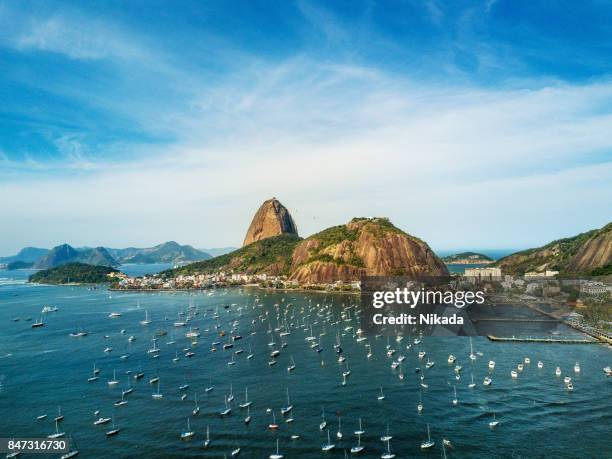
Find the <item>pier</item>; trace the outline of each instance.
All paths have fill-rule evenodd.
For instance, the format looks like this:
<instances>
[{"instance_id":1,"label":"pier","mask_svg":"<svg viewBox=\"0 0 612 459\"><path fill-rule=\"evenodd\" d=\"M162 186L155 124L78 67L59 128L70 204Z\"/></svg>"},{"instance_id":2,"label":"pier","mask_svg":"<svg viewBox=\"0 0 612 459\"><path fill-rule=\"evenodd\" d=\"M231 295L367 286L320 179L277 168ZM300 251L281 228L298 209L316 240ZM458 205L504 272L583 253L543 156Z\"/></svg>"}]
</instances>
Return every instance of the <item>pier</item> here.
<instances>
[{"instance_id":1,"label":"pier","mask_svg":"<svg viewBox=\"0 0 612 459\"><path fill-rule=\"evenodd\" d=\"M579 338L542 338L520 337L498 337L491 335L487 335L487 337L490 341L503 342L526 342L549 343L572 344L601 344L598 340L593 339Z\"/></svg>"}]
</instances>

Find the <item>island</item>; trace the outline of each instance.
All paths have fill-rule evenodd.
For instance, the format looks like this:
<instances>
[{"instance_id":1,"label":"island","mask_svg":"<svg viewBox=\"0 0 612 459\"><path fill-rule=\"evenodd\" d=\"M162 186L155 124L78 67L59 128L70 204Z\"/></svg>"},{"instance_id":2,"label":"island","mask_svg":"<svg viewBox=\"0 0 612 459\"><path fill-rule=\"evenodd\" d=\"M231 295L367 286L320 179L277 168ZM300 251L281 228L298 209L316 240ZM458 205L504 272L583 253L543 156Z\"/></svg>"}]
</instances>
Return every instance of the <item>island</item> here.
<instances>
[{"instance_id":1,"label":"island","mask_svg":"<svg viewBox=\"0 0 612 459\"><path fill-rule=\"evenodd\" d=\"M442 258L442 261L447 264L460 264L464 265L481 264L487 264L495 262L493 259L483 254L474 252L463 252L461 253L454 254Z\"/></svg>"},{"instance_id":2,"label":"island","mask_svg":"<svg viewBox=\"0 0 612 459\"><path fill-rule=\"evenodd\" d=\"M29 282L33 283L54 284L88 284L107 283L111 281L110 277L121 273L113 267L93 265L77 262L65 264L54 268L39 271L29 277Z\"/></svg>"}]
</instances>

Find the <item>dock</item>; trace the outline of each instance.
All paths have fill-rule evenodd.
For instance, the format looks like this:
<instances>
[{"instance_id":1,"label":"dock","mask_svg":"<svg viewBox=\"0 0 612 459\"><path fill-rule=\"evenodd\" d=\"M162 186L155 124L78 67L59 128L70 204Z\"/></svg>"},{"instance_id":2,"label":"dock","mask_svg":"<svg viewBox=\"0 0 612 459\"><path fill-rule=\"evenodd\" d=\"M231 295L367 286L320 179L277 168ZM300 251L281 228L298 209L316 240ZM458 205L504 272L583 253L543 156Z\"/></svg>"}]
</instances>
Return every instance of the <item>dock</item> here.
<instances>
[{"instance_id":1,"label":"dock","mask_svg":"<svg viewBox=\"0 0 612 459\"><path fill-rule=\"evenodd\" d=\"M527 342L548 343L571 344L601 344L599 340L594 339L578 338L542 338L520 337L498 337L491 335L487 335L487 337L490 341L501 342Z\"/></svg>"}]
</instances>

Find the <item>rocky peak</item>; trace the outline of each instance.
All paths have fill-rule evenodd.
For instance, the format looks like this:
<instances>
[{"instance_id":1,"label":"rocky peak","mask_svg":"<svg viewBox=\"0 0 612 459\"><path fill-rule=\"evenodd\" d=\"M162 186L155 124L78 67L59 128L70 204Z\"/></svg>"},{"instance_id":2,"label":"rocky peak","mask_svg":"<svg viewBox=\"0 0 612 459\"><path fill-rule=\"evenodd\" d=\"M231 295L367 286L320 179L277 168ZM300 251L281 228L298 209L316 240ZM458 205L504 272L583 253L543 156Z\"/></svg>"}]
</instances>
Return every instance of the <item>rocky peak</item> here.
<instances>
[{"instance_id":1,"label":"rocky peak","mask_svg":"<svg viewBox=\"0 0 612 459\"><path fill-rule=\"evenodd\" d=\"M275 197L264 202L257 211L250 225L245 237L243 247L257 241L267 238L277 236L283 234L293 234L297 235L297 228L294 221L286 207L281 204Z\"/></svg>"}]
</instances>

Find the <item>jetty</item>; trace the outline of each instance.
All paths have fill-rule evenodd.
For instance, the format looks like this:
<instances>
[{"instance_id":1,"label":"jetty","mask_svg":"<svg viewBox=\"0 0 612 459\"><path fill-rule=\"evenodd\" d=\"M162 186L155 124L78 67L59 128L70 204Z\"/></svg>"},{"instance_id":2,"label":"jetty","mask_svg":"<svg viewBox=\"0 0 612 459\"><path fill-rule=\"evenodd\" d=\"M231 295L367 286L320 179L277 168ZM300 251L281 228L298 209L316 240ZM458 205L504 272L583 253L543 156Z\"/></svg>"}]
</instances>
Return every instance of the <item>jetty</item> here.
<instances>
[{"instance_id":1,"label":"jetty","mask_svg":"<svg viewBox=\"0 0 612 459\"><path fill-rule=\"evenodd\" d=\"M572 344L600 344L600 341L595 339L581 338L573 338L561 337L557 338L541 337L537 338L527 337L497 337L493 335L487 335L487 337L490 341L503 342L526 342L549 343Z\"/></svg>"}]
</instances>

